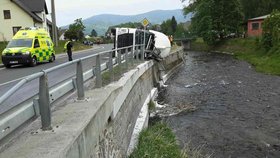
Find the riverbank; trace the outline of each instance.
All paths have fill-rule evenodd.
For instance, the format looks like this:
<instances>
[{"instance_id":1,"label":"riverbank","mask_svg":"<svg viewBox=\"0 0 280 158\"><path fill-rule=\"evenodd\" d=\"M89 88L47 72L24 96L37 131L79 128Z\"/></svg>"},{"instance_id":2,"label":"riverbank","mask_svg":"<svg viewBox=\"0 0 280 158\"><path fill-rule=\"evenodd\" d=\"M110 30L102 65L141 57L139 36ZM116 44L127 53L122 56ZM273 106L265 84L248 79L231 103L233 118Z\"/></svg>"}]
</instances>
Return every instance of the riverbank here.
<instances>
[{"instance_id":1,"label":"riverbank","mask_svg":"<svg viewBox=\"0 0 280 158\"><path fill-rule=\"evenodd\" d=\"M269 51L267 51L259 46L259 40L255 38L246 38L230 39L214 47L207 46L200 37L197 40L192 43L192 50L197 51L214 51L232 53L238 59L243 60L248 62L254 66L258 72L260 72L273 75L280 75L280 49L276 48Z\"/></svg>"}]
</instances>

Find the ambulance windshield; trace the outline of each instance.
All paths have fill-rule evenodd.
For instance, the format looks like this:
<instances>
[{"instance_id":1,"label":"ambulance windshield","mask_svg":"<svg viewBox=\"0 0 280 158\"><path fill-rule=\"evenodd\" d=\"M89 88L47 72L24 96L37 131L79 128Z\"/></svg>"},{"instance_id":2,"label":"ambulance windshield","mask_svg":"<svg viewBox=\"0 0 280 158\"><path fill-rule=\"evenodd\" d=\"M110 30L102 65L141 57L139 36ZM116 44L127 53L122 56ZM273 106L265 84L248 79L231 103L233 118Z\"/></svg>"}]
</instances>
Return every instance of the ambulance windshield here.
<instances>
[{"instance_id":1,"label":"ambulance windshield","mask_svg":"<svg viewBox=\"0 0 280 158\"><path fill-rule=\"evenodd\" d=\"M7 48L22 47L28 47L28 48L32 47L32 43L33 39L13 39L12 42L11 40L7 46Z\"/></svg>"}]
</instances>

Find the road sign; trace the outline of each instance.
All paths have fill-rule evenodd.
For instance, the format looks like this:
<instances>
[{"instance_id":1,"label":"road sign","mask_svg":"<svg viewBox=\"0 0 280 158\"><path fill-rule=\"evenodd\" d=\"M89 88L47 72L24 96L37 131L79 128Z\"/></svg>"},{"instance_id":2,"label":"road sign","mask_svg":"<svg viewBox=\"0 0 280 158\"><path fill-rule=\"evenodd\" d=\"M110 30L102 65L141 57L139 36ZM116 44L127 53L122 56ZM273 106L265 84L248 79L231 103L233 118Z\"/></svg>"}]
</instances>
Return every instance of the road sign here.
<instances>
[{"instance_id":1,"label":"road sign","mask_svg":"<svg viewBox=\"0 0 280 158\"><path fill-rule=\"evenodd\" d=\"M142 25L145 27L149 25L150 23L147 18L144 18L142 21Z\"/></svg>"}]
</instances>

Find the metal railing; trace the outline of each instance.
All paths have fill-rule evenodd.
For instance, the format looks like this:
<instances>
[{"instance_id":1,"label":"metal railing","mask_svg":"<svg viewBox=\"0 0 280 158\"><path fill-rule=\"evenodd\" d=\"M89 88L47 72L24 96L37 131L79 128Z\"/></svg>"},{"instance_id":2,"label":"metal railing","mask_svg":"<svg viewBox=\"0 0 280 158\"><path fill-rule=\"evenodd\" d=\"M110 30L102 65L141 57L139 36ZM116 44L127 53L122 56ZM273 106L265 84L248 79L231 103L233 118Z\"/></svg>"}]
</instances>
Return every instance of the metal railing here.
<instances>
[{"instance_id":1,"label":"metal railing","mask_svg":"<svg viewBox=\"0 0 280 158\"><path fill-rule=\"evenodd\" d=\"M0 140L29 119L37 115L41 114L41 120L42 130L48 130L52 129L51 124L51 103L60 98L66 94L74 88L77 92L77 100L84 100L85 98L84 82L91 78L95 76L95 87L98 88L102 87L102 71L108 70L110 76L110 80L113 81L113 69L114 65L124 65L127 70L130 61L133 65L134 60L144 60L144 45L137 45L106 51L91 55L65 63L37 73L31 75L26 77L19 82L9 90L2 96L0 98L0 106L16 92L22 87L26 84L36 79L39 79L39 93L35 95L33 100L28 103L24 102L24 105L15 105L19 109L14 108L9 110L2 114L0 114L0 133ZM76 69L75 78L70 81L64 81L64 84L60 82L60 86L56 85L49 87L48 82L48 74L54 71L71 66L72 65L76 65ZM95 60L95 66L92 66L91 70L84 72L83 69L83 60ZM108 60L104 63L101 62L101 57L107 54L109 55ZM113 58L113 53L117 52L116 58ZM26 118L24 119L20 119L21 116Z\"/></svg>"}]
</instances>

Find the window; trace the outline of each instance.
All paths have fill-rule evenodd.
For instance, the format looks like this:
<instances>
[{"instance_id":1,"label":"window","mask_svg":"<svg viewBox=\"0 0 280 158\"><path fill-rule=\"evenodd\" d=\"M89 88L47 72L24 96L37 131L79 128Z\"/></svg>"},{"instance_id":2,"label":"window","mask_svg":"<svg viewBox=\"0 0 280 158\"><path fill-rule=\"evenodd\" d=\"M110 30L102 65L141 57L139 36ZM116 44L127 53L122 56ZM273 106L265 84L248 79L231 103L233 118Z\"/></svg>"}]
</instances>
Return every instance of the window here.
<instances>
[{"instance_id":1,"label":"window","mask_svg":"<svg viewBox=\"0 0 280 158\"><path fill-rule=\"evenodd\" d=\"M2 11L4 12L4 19L11 19L11 15L10 10L6 10Z\"/></svg>"},{"instance_id":2,"label":"window","mask_svg":"<svg viewBox=\"0 0 280 158\"><path fill-rule=\"evenodd\" d=\"M15 27L13 27L13 35L14 35L22 28L19 26Z\"/></svg>"},{"instance_id":3,"label":"window","mask_svg":"<svg viewBox=\"0 0 280 158\"><path fill-rule=\"evenodd\" d=\"M52 46L51 45L49 41L47 40L46 42L48 47Z\"/></svg>"},{"instance_id":4,"label":"window","mask_svg":"<svg viewBox=\"0 0 280 158\"><path fill-rule=\"evenodd\" d=\"M39 40L37 39L35 39L34 44L34 48L36 48L40 47Z\"/></svg>"},{"instance_id":5,"label":"window","mask_svg":"<svg viewBox=\"0 0 280 158\"><path fill-rule=\"evenodd\" d=\"M258 30L260 26L259 27L259 23L252 23L252 30Z\"/></svg>"},{"instance_id":6,"label":"window","mask_svg":"<svg viewBox=\"0 0 280 158\"><path fill-rule=\"evenodd\" d=\"M33 39L13 39L12 42L11 40L7 46L7 48L22 47L28 47L28 48L32 47L32 45Z\"/></svg>"}]
</instances>

